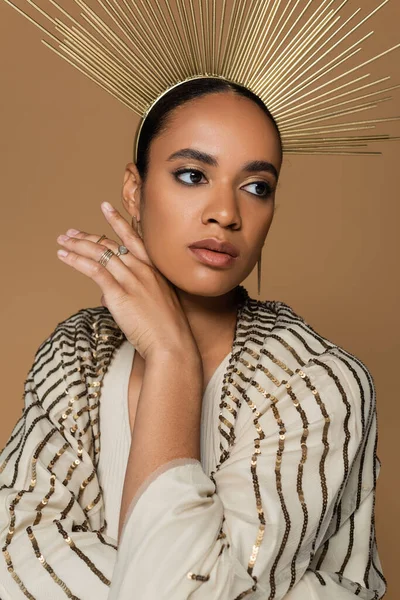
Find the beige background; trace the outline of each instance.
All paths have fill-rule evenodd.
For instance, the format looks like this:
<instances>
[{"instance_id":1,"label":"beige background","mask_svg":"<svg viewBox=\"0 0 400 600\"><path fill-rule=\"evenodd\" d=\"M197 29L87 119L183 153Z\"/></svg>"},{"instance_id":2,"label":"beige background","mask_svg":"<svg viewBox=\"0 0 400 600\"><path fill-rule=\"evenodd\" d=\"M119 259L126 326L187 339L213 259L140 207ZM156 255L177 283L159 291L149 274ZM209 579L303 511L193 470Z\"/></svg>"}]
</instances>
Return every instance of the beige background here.
<instances>
[{"instance_id":1,"label":"beige background","mask_svg":"<svg viewBox=\"0 0 400 600\"><path fill-rule=\"evenodd\" d=\"M0 443L3 447L22 409L23 382L38 346L62 320L83 307L100 305L100 291L92 282L60 262L56 256L56 236L71 227L98 233L111 233L99 208L104 199L119 206L124 164L129 161L138 117L45 48L37 30L0 1L0 58L1 80L0 109L0 159L2 198L1 227L1 293L2 337L0 363L2 385ZM374 376L378 395L379 438L378 453L383 465L378 483L376 518L379 550L389 588L386 600L397 600L397 544L400 537L399 511L398 442L400 406L395 375L399 366L400 355L398 306L400 298L399 273L399 141L374 146L385 153L382 157L285 157L277 198L277 212L264 250L262 298L287 302L317 330L364 361ZM400 1L393 0L366 29L377 31L368 47L377 53L399 41ZM378 76L392 74L394 83L400 83L399 50L370 68ZM379 108L379 116L400 115L400 90L393 92L394 100ZM256 269L244 283L252 296L257 297ZM379 131L400 135L400 123L391 123ZM375 8L377 2L362 0L351 7Z\"/></svg>"}]
</instances>

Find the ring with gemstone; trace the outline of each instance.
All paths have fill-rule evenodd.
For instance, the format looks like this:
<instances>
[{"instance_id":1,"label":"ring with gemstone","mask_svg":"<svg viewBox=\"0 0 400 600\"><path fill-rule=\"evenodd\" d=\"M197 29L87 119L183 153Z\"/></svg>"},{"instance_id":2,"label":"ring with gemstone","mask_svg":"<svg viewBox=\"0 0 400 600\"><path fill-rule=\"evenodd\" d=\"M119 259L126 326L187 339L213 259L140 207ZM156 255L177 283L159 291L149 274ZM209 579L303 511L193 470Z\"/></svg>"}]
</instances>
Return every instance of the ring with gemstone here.
<instances>
[{"instance_id":1,"label":"ring with gemstone","mask_svg":"<svg viewBox=\"0 0 400 600\"><path fill-rule=\"evenodd\" d=\"M120 245L116 254L114 255L118 257L118 256L123 255L128 253L128 249L125 246L121 245Z\"/></svg>"}]
</instances>

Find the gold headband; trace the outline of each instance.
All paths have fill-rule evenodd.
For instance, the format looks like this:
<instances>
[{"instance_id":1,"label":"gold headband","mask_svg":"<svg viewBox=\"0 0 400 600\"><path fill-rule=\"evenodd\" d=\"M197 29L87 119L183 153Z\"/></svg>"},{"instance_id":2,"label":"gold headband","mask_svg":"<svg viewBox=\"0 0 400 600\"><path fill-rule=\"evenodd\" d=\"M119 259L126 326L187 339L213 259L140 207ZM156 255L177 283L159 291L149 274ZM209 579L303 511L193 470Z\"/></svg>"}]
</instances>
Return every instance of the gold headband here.
<instances>
[{"instance_id":1,"label":"gold headband","mask_svg":"<svg viewBox=\"0 0 400 600\"><path fill-rule=\"evenodd\" d=\"M47 46L119 100L142 118L136 137L135 160L138 140L144 121L153 106L170 90L188 80L205 77L223 78L245 87L257 95L271 112L280 130L284 154L381 154L363 149L371 142L400 139L386 134L360 132L373 129L380 123L400 120L398 116L354 121L346 117L372 109L389 100L391 96L379 97L384 93L397 89L400 84L381 88L390 76L371 80L371 73L362 73L363 69L399 47L400 43L352 66L350 61L362 50L362 45L374 32L369 32L351 43L351 37L390 1L385 0L371 12L360 18L361 7L342 20L342 15L350 0L255 0L232 0L229 9L227 0L97 0L97 12L83 0L68 0L69 12L64 6L67 2L46 1L64 18L54 17L41 7L45 3L24 0L25 4L38 12L42 22L50 22L52 31L9 0L3 0L43 31L52 41L42 40ZM74 6L82 9L79 18L73 15Z\"/></svg>"}]
</instances>

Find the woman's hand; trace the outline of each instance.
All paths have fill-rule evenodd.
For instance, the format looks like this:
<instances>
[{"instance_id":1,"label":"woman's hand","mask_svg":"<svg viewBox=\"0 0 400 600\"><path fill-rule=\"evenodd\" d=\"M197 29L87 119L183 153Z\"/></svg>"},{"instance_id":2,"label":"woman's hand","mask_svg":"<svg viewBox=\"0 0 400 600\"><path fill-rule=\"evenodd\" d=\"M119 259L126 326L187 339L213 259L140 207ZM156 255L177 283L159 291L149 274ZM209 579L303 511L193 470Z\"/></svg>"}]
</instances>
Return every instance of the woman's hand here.
<instances>
[{"instance_id":1,"label":"woman's hand","mask_svg":"<svg viewBox=\"0 0 400 600\"><path fill-rule=\"evenodd\" d=\"M118 325L144 360L179 350L190 351L199 359L199 352L188 321L177 296L170 282L158 271L149 258L142 239L116 209L107 203L102 203L104 216L122 242L105 239L98 244L99 235L71 230L67 231L68 236L59 236L57 240L65 249L57 252L61 260L97 283L102 292L102 304L107 307ZM129 252L123 255L111 257L106 266L102 266L98 261L105 250L110 248L115 254L120 244L124 245Z\"/></svg>"}]
</instances>

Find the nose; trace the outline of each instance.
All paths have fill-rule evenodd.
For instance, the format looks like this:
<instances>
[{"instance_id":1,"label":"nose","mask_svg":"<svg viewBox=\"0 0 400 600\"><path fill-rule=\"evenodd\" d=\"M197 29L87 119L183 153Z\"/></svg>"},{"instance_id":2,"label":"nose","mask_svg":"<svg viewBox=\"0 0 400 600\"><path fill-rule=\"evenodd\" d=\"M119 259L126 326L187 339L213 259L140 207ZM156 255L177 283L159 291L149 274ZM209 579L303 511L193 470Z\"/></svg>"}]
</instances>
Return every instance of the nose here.
<instances>
[{"instance_id":1,"label":"nose","mask_svg":"<svg viewBox=\"0 0 400 600\"><path fill-rule=\"evenodd\" d=\"M210 222L217 222L221 227L225 228L229 227L235 229L240 228L241 224L241 220L237 197L235 191L229 186L218 186L209 194L208 201L203 211L203 223L206 224Z\"/></svg>"}]
</instances>

